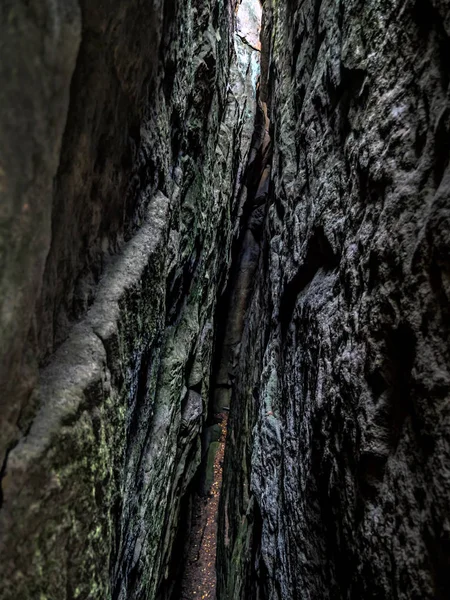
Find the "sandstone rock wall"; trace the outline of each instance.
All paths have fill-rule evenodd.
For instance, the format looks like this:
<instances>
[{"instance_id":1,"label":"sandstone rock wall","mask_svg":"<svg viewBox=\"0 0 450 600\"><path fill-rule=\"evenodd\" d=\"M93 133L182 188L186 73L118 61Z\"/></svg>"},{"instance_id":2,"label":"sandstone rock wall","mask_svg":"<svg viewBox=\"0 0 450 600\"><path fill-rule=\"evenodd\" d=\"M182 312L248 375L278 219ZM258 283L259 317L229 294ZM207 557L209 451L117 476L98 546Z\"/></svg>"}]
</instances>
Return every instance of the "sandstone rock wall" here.
<instances>
[{"instance_id":1,"label":"sandstone rock wall","mask_svg":"<svg viewBox=\"0 0 450 600\"><path fill-rule=\"evenodd\" d=\"M269 114L273 144L272 177L258 271L241 344L238 377L233 395L225 469L219 556L219 598L319 599L332 598L446 598L449 590L450 530L450 482L447 474L450 454L449 292L450 200L449 60L450 3L431 0L382 1L266 0L262 63L267 62Z\"/></svg>"},{"instance_id":2,"label":"sandstone rock wall","mask_svg":"<svg viewBox=\"0 0 450 600\"><path fill-rule=\"evenodd\" d=\"M200 434L207 415L216 300L226 282L232 240L239 221L239 179L248 154L255 111L254 94L248 93L257 80L248 59L253 50L243 51L238 62L233 31L235 2L224 1L77 2L18 2L2 4L1 125L2 260L1 301L1 420L0 597L5 600L166 598L171 593L170 562L182 498L200 461Z\"/></svg>"},{"instance_id":3,"label":"sandstone rock wall","mask_svg":"<svg viewBox=\"0 0 450 600\"><path fill-rule=\"evenodd\" d=\"M446 598L450 587L450 350L449 346L450 242L450 4L448 0L264 0L259 83L259 43L249 23L260 10L247 0L234 34L236 2L227 0L4 1L0 8L0 340L0 600L171 599L181 558L179 520L188 514L190 486L202 456L201 439L210 401L218 408L231 404L219 521L218 598L274 600L368 598L400 600ZM210 375L214 347L216 372Z\"/></svg>"}]
</instances>

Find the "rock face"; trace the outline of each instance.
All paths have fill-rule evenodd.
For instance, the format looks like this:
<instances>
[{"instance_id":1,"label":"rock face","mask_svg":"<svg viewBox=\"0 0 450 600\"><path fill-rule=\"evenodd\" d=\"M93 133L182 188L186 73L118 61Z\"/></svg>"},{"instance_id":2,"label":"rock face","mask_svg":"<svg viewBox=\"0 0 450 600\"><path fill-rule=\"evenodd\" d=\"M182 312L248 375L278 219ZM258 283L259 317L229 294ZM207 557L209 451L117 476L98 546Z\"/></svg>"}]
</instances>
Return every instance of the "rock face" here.
<instances>
[{"instance_id":1,"label":"rock face","mask_svg":"<svg viewBox=\"0 0 450 600\"><path fill-rule=\"evenodd\" d=\"M5 600L166 598L171 594L170 565L182 499L201 460L201 431L207 416L216 301L226 281L233 237L239 222L240 178L249 151L255 111L255 87L258 74L251 47L239 50L234 36L235 2L221 1L78 2L8 2L2 6L1 125L2 140L0 182L2 197L1 227L1 420L0 598Z\"/></svg>"},{"instance_id":2,"label":"rock face","mask_svg":"<svg viewBox=\"0 0 450 600\"><path fill-rule=\"evenodd\" d=\"M256 0L111 0L98 3L85 0L4 0L1 7L0 116L0 600L175 600L195 476L212 434L207 412L230 407L223 491L219 508L218 599L445 599L450 588L450 199L450 0L264 0L261 42L257 39L261 8Z\"/></svg>"},{"instance_id":3,"label":"rock face","mask_svg":"<svg viewBox=\"0 0 450 600\"><path fill-rule=\"evenodd\" d=\"M450 532L450 402L449 343L450 245L450 107L449 102L450 4L431 0L409 0L405 2L292 0L285 2L266 0L262 63L267 63L269 116L273 141L272 175L262 247L250 306L247 310L232 401L225 468L219 555L219 598L317 599L332 598L446 598L449 590Z\"/></svg>"},{"instance_id":4,"label":"rock face","mask_svg":"<svg viewBox=\"0 0 450 600\"><path fill-rule=\"evenodd\" d=\"M239 202L239 219L235 238L232 249L232 266L229 273L227 289L221 298L217 310L220 317L217 324L216 341L216 352L213 377L213 408L216 413L230 406L232 385L236 375L236 369L245 318L259 257L262 226L264 218L269 167L270 141L266 105L262 102L260 89L255 86L260 76L260 51L256 50L255 36L260 34L261 16L255 9L255 3L260 8L259 2L252 0L246 0L239 6L235 36L236 52L241 69L249 69L252 87L243 90L247 97L253 98L253 105L256 110L255 118L248 125L246 137L251 143L245 168L240 175Z\"/></svg>"}]
</instances>

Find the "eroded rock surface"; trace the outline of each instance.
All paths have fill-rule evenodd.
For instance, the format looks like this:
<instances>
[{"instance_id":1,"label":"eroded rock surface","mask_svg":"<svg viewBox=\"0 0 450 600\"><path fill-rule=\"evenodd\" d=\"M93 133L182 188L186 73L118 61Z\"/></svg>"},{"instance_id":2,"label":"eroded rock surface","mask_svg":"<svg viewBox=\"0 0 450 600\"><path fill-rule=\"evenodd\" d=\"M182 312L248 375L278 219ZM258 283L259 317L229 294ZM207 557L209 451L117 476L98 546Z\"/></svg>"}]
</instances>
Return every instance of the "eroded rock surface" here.
<instances>
[{"instance_id":1,"label":"eroded rock surface","mask_svg":"<svg viewBox=\"0 0 450 600\"><path fill-rule=\"evenodd\" d=\"M226 280L233 236L239 221L239 183L250 145L255 109L256 68L251 47L238 52L234 35L235 3L226 1L153 2L7 3L2 8L2 80L10 83L2 89L2 210L1 417L0 597L6 600L167 598L174 587L170 567L182 499L201 460L201 433L207 417L216 300Z\"/></svg>"},{"instance_id":2,"label":"eroded rock surface","mask_svg":"<svg viewBox=\"0 0 450 600\"><path fill-rule=\"evenodd\" d=\"M0 7L0 340L0 600L175 600L192 513L193 481L214 434L207 412L230 408L219 522L217 593L218 600L377 599L447 599L450 586L450 350L449 346L450 244L450 4L448 0L264 0L261 40L258 36L261 7L257 0L111 0L101 3L84 0L5 0Z\"/></svg>"},{"instance_id":3,"label":"eroded rock surface","mask_svg":"<svg viewBox=\"0 0 450 600\"><path fill-rule=\"evenodd\" d=\"M262 63L268 62L269 84L268 101L273 141L272 181L263 243L251 304L247 311L229 423L219 568L219 598L319 599L330 598L444 598L448 596L450 548L450 485L448 474L450 454L449 289L450 212L449 125L449 3L420 0L384 3L377 0L334 2L312 0L281 2L266 0Z\"/></svg>"}]
</instances>

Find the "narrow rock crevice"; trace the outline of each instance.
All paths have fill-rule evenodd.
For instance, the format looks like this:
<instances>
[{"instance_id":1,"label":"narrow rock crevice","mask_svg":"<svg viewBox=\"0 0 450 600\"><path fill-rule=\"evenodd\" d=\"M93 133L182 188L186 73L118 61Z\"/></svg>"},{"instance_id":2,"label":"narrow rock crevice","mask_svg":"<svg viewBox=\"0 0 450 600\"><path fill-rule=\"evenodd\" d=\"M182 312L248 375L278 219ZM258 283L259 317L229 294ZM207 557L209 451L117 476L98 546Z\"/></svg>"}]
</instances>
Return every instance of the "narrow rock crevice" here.
<instances>
[{"instance_id":1,"label":"narrow rock crevice","mask_svg":"<svg viewBox=\"0 0 450 600\"><path fill-rule=\"evenodd\" d=\"M248 80L247 89L254 96L245 98L244 109L254 103L254 122L245 165L238 169L239 177L235 191L238 201L238 218L230 253L231 257L226 286L216 303L214 342L208 415L202 431L202 460L191 488L182 501L184 515L189 525L184 526L171 560L172 572L176 571L176 563L182 561L183 569L178 569L177 582L171 598L189 600L196 598L216 598L217 531L219 511L219 504L227 431L228 414L232 397L234 372L239 358L239 347L245 320L245 314L252 294L253 277L259 260L262 229L269 189L271 150L267 110L260 98L260 78L255 82L254 68L250 62L244 73ZM235 52L238 64L242 59L241 55L243 46L259 53L260 44L249 43L247 38L252 39L260 33L260 3L245 1L238 8ZM230 90L231 102L237 96L241 85L239 81Z\"/></svg>"},{"instance_id":2,"label":"narrow rock crevice","mask_svg":"<svg viewBox=\"0 0 450 600\"><path fill-rule=\"evenodd\" d=\"M450 0L339 0L107 0L5 0L0 7L0 466L0 600L275 600L442 599L448 597L450 554L450 265Z\"/></svg>"}]
</instances>

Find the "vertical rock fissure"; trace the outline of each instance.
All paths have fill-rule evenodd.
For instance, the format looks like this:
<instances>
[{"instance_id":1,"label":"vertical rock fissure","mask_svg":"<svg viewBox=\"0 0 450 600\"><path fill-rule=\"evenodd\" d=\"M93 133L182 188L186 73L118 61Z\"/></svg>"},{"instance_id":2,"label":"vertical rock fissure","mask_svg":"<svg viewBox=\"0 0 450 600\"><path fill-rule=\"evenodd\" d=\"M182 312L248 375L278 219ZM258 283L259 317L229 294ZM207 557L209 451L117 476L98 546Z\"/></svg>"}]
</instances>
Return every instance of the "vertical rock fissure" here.
<instances>
[{"instance_id":1,"label":"vertical rock fissure","mask_svg":"<svg viewBox=\"0 0 450 600\"><path fill-rule=\"evenodd\" d=\"M218 295L215 314L214 349L212 361L208 415L202 433L202 462L182 502L179 530L171 569L175 582L171 599L216 598L217 528L219 513L219 504L228 422L235 370L239 356L239 347L252 290L254 277L260 256L263 223L265 216L270 177L271 147L267 109L261 97L260 72L261 42L260 35L262 8L259 0L244 0L237 5L235 40L235 69L241 76L230 79L229 100L235 103L242 94L242 81L246 81L244 90L247 94L241 114L249 142L247 155L238 170L234 194L237 199L236 225L231 249L228 273L224 273L224 283ZM183 557L180 571L180 551Z\"/></svg>"}]
</instances>

